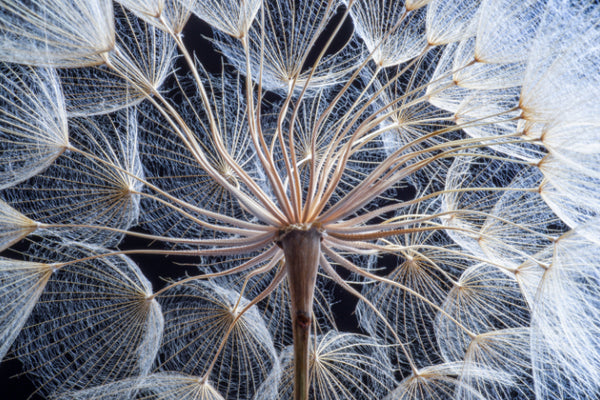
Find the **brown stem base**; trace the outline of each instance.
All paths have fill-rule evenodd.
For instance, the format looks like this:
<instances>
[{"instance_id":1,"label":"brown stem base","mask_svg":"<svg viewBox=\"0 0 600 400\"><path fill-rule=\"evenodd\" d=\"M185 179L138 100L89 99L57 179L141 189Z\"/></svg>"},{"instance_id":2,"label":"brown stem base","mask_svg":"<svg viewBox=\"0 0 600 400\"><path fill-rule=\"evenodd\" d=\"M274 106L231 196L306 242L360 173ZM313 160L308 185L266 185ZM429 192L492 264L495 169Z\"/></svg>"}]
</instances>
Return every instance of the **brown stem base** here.
<instances>
[{"instance_id":1,"label":"brown stem base","mask_svg":"<svg viewBox=\"0 0 600 400\"><path fill-rule=\"evenodd\" d=\"M305 227L295 227L282 233L279 243L284 252L290 292L294 347L294 400L308 400L310 383L309 378L309 361L311 317L312 313L314 293L320 255L321 232L318 228L311 226Z\"/></svg>"}]
</instances>

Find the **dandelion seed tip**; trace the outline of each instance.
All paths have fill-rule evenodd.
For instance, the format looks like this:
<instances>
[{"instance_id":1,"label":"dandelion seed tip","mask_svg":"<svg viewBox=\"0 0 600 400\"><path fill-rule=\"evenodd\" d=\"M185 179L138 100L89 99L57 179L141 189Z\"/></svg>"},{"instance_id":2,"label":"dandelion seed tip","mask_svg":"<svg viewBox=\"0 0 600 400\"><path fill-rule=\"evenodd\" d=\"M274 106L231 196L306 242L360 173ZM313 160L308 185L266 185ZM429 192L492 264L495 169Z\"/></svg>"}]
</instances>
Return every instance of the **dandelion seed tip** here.
<instances>
[{"instance_id":1,"label":"dandelion seed tip","mask_svg":"<svg viewBox=\"0 0 600 400\"><path fill-rule=\"evenodd\" d=\"M529 128L525 123L524 126L518 128L518 129L517 133L521 136L525 138L529 137L530 133L530 129Z\"/></svg>"},{"instance_id":2,"label":"dandelion seed tip","mask_svg":"<svg viewBox=\"0 0 600 400\"><path fill-rule=\"evenodd\" d=\"M473 59L469 65L471 65L475 63L486 63L486 62L478 53L476 47L475 52Z\"/></svg>"},{"instance_id":3,"label":"dandelion seed tip","mask_svg":"<svg viewBox=\"0 0 600 400\"><path fill-rule=\"evenodd\" d=\"M538 264L541 268L545 270L549 270L551 268L552 264L547 264L539 262L538 263Z\"/></svg>"},{"instance_id":4,"label":"dandelion seed tip","mask_svg":"<svg viewBox=\"0 0 600 400\"><path fill-rule=\"evenodd\" d=\"M373 57L373 60L379 68L384 68L386 65L385 60L382 58L378 57L378 55L377 54L373 54L372 59Z\"/></svg>"},{"instance_id":5,"label":"dandelion seed tip","mask_svg":"<svg viewBox=\"0 0 600 400\"><path fill-rule=\"evenodd\" d=\"M543 192L543 184L540 184L537 189L537 191L541 196Z\"/></svg>"},{"instance_id":6,"label":"dandelion seed tip","mask_svg":"<svg viewBox=\"0 0 600 400\"><path fill-rule=\"evenodd\" d=\"M426 38L427 42L427 48L434 47L438 45L434 42L428 37ZM442 44L444 43L440 43L438 44Z\"/></svg>"},{"instance_id":7,"label":"dandelion seed tip","mask_svg":"<svg viewBox=\"0 0 600 400\"><path fill-rule=\"evenodd\" d=\"M489 332L484 332L486 333L480 333L473 336L471 336L471 345L476 344L478 344L485 341L485 335Z\"/></svg>"},{"instance_id":8,"label":"dandelion seed tip","mask_svg":"<svg viewBox=\"0 0 600 400\"><path fill-rule=\"evenodd\" d=\"M518 103L515 109L520 110L520 118L528 122L534 121L533 114L529 109L523 102L523 96L520 96Z\"/></svg>"},{"instance_id":9,"label":"dandelion seed tip","mask_svg":"<svg viewBox=\"0 0 600 400\"><path fill-rule=\"evenodd\" d=\"M123 184L120 188L118 194L120 198L125 198L129 197L133 194L134 190L133 186L129 183L127 182L123 182Z\"/></svg>"},{"instance_id":10,"label":"dandelion seed tip","mask_svg":"<svg viewBox=\"0 0 600 400\"><path fill-rule=\"evenodd\" d=\"M547 156L545 156L535 163L535 166L539 169L541 170L543 168L543 164L545 163ZM540 185L541 187L541 184Z\"/></svg>"},{"instance_id":11,"label":"dandelion seed tip","mask_svg":"<svg viewBox=\"0 0 600 400\"><path fill-rule=\"evenodd\" d=\"M204 375L196 377L196 381L197 381L199 385L204 385L209 384L208 380L208 376L207 375Z\"/></svg>"},{"instance_id":12,"label":"dandelion seed tip","mask_svg":"<svg viewBox=\"0 0 600 400\"><path fill-rule=\"evenodd\" d=\"M540 142L542 142L543 145L546 137L548 133L548 131L545 125L541 130L541 133L539 134L539 138L538 138Z\"/></svg>"}]
</instances>

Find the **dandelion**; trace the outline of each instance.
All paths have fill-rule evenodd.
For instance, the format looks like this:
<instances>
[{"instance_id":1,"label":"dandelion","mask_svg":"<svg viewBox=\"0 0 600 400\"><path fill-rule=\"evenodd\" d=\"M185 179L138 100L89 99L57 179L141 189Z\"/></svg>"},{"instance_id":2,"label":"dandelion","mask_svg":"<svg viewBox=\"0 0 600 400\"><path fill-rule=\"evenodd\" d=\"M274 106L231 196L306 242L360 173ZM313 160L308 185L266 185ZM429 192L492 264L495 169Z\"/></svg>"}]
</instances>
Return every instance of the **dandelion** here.
<instances>
[{"instance_id":1,"label":"dandelion","mask_svg":"<svg viewBox=\"0 0 600 400\"><path fill-rule=\"evenodd\" d=\"M600 214L599 136L600 52L600 9L595 2L563 0L338 0L233 0L71 1L2 1L0 8L0 358L19 362L34 386L32 397L75 400L158 399L212 400L317 399L596 399L600 391ZM188 21L200 19L212 29L207 46L194 54L189 48ZM342 292L355 299L356 309L337 313L333 306ZM208 70L200 61L210 49L222 58L219 71ZM340 328L353 310L359 323L351 333Z\"/></svg>"}]
</instances>

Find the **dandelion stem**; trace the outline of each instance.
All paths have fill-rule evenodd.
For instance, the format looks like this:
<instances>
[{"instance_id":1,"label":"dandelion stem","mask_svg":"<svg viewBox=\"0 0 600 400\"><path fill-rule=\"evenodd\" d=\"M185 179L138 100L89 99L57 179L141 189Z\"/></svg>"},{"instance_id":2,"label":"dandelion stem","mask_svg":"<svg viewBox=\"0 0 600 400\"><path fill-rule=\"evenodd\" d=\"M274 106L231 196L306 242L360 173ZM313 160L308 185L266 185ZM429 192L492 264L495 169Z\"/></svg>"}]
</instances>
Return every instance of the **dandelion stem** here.
<instances>
[{"instance_id":1,"label":"dandelion stem","mask_svg":"<svg viewBox=\"0 0 600 400\"><path fill-rule=\"evenodd\" d=\"M285 257L285 263L290 291L294 347L294 400L307 400L309 388L309 342L312 317L314 292L319 263L321 235L320 229L314 226L294 226L287 230L282 232L281 238L277 243L282 247Z\"/></svg>"}]
</instances>

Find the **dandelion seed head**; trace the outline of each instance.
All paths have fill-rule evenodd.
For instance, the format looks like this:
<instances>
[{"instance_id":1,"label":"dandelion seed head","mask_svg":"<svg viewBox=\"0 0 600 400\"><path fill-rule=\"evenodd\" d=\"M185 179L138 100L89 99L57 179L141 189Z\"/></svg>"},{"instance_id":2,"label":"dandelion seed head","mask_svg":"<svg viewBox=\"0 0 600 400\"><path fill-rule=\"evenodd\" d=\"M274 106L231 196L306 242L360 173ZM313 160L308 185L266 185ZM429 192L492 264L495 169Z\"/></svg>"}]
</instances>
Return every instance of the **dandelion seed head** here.
<instances>
[{"instance_id":1,"label":"dandelion seed head","mask_svg":"<svg viewBox=\"0 0 600 400\"><path fill-rule=\"evenodd\" d=\"M593 400L600 394L599 246L599 155L600 9L597 2L562 0L328 0L168 0L6 1L0 7L0 358L18 364L33 383L32 398L80 400L267 400L478 399ZM204 37L192 30L201 25Z\"/></svg>"}]
</instances>

